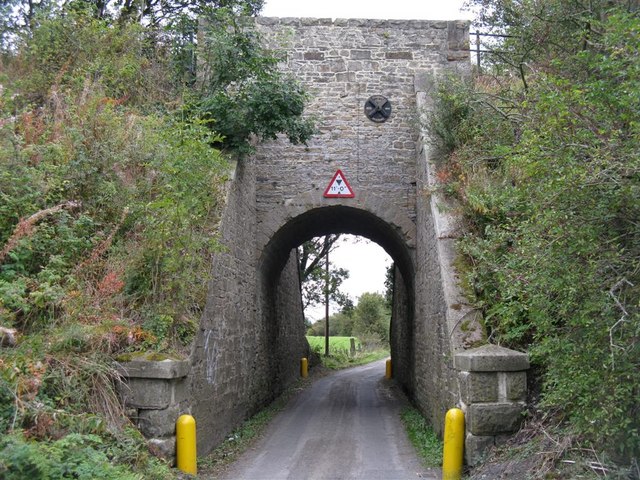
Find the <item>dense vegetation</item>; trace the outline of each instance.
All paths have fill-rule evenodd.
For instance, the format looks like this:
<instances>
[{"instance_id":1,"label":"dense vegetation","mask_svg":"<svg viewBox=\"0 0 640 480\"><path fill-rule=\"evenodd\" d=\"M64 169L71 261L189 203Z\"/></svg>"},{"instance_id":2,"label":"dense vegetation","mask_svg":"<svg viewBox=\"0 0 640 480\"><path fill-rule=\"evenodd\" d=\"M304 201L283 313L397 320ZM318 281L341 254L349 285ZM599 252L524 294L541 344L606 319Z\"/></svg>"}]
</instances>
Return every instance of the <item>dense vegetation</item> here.
<instances>
[{"instance_id":1,"label":"dense vegetation","mask_svg":"<svg viewBox=\"0 0 640 480\"><path fill-rule=\"evenodd\" d=\"M161 478L168 473L146 453L142 437L129 427L113 388L118 380L112 359L125 352L156 351L178 356L188 349L204 304L211 256L219 248L216 238L219 208L223 198L229 157L240 158L250 150L249 137L270 138L281 132L295 142L302 142L313 132L310 123L301 117L304 94L294 81L275 70L277 59L261 50L255 35L235 18L234 11L254 13L257 2L221 2L199 12L209 20L199 52L213 68L198 77L193 10L188 9L164 23L148 12L137 15L88 2L68 2L62 7L50 3L3 2L1 7L17 5L3 20L0 80L0 327L14 329L19 337L16 347L2 349L0 360L0 474L1 478ZM230 135L218 120L242 122L243 130ZM178 5L151 1L144 4L159 14L158 8ZM224 47L225 57L215 57Z\"/></svg>"},{"instance_id":2,"label":"dense vegetation","mask_svg":"<svg viewBox=\"0 0 640 480\"><path fill-rule=\"evenodd\" d=\"M146 453L142 437L126 424L114 391L113 357L124 352L155 350L178 356L189 345L203 304L211 254L217 249L216 228L229 156L240 158L251 149L249 139L285 134L292 142L305 142L313 127L301 117L304 95L297 84L277 71L277 58L260 50L256 37L234 14L259 12L261 1L182 2L147 0L143 2L73 1L60 8L53 2L0 1L0 326L15 329L20 337L17 347L3 348L0 366L0 475L4 478L163 478L169 473ZM430 126L440 139L441 157L438 174L443 190L458 200L470 230L460 247L465 289L483 312L491 341L531 353L534 364L536 407L531 414L556 442L553 449L592 451L627 464L640 457L640 120L640 21L635 1L575 0L476 0L484 27L509 35L492 48L499 53L484 58L483 73L466 82L443 82ZM331 323L344 334L385 335L384 299L370 298ZM211 68L198 76L195 37L195 14L209 18L199 54Z\"/></svg>"},{"instance_id":3,"label":"dense vegetation","mask_svg":"<svg viewBox=\"0 0 640 480\"><path fill-rule=\"evenodd\" d=\"M480 22L488 29L510 36L496 39L487 47L497 54L484 56L483 69L467 82L453 80L442 83L430 127L439 140L440 154L438 177L444 191L458 200L470 231L460 243L460 266L465 270L464 287L482 311L490 340L531 354L537 383L533 391L537 407L534 416L543 417L544 429L561 424L558 438L571 438L548 447L552 450L588 450L623 463L636 462L640 452L640 176L640 19L635 1L478 0Z\"/></svg>"},{"instance_id":4,"label":"dense vegetation","mask_svg":"<svg viewBox=\"0 0 640 480\"><path fill-rule=\"evenodd\" d=\"M329 334L333 336L358 337L365 344L388 345L391 313L384 296L378 293L365 292L359 298L355 307L344 308L339 312L331 315L329 319ZM325 336L325 320L319 320L309 327L306 335L315 336Z\"/></svg>"}]
</instances>

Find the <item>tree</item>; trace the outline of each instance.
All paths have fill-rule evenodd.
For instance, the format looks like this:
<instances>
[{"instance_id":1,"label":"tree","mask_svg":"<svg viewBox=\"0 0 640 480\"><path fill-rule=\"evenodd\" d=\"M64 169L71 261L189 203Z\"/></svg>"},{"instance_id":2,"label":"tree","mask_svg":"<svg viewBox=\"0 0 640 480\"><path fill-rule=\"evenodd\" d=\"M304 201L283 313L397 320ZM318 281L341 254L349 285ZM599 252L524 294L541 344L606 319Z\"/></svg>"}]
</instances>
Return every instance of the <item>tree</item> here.
<instances>
[{"instance_id":1,"label":"tree","mask_svg":"<svg viewBox=\"0 0 640 480\"><path fill-rule=\"evenodd\" d=\"M327 254L336 249L340 235L329 235L325 237L316 237L302 244L298 249L298 263L303 303L303 308L324 303L325 287L325 267ZM330 269L329 295L331 300L342 307L347 309L352 308L353 304L350 298L339 290L342 283L349 275L348 270L342 268Z\"/></svg>"},{"instance_id":2,"label":"tree","mask_svg":"<svg viewBox=\"0 0 640 480\"><path fill-rule=\"evenodd\" d=\"M391 263L387 268L385 274L385 282L384 280L385 291L384 295L387 308L391 311L393 304L393 299L395 284L395 264Z\"/></svg>"},{"instance_id":3,"label":"tree","mask_svg":"<svg viewBox=\"0 0 640 480\"><path fill-rule=\"evenodd\" d=\"M330 316L330 330L329 332L331 336L353 336L354 316L343 312L339 312ZM325 320L321 319L308 326L307 331L307 335L314 336L324 336L325 332Z\"/></svg>"},{"instance_id":4,"label":"tree","mask_svg":"<svg viewBox=\"0 0 640 480\"><path fill-rule=\"evenodd\" d=\"M508 35L500 41L500 46L488 59L490 63L508 65L518 70L524 79L524 69L537 64L545 63L583 51L596 49L603 30L597 26L612 12L618 10L638 11L640 3L636 0L467 0L467 6L472 7L478 12L476 23L485 31Z\"/></svg>"},{"instance_id":5,"label":"tree","mask_svg":"<svg viewBox=\"0 0 640 480\"><path fill-rule=\"evenodd\" d=\"M315 130L312 120L303 116L306 94L296 79L278 70L278 56L264 49L257 34L250 24L244 22L228 9L208 11L202 31L202 42L199 46L202 69L200 75L204 80L198 87L195 114L211 122L211 127L223 137L220 143L221 149L232 150L241 156L253 151L250 141L254 136L261 140L276 139L279 134L284 134L292 144L306 143Z\"/></svg>"},{"instance_id":6,"label":"tree","mask_svg":"<svg viewBox=\"0 0 640 480\"><path fill-rule=\"evenodd\" d=\"M572 435L626 461L639 457L640 433L637 372L640 367L639 331L640 319L640 242L638 188L640 180L638 105L640 30L637 2L603 1L509 1L474 2L489 6L484 15L498 15L494 24L517 37L506 40L504 61L496 60L498 73L510 72L491 79L486 74L471 87L445 86L435 103L441 119L447 119L454 153L441 167L449 169L447 192L457 197L466 212L470 231L459 241L461 284L484 314L485 327L493 342L530 353L541 390L539 407L545 416L565 419ZM510 73L517 41L531 48L526 89Z\"/></svg>"},{"instance_id":7,"label":"tree","mask_svg":"<svg viewBox=\"0 0 640 480\"><path fill-rule=\"evenodd\" d=\"M48 10L52 7L53 2L46 0L0 0L0 46L4 50L8 50L12 47L15 47L15 42L21 34L32 31L36 24L36 19L39 14Z\"/></svg>"},{"instance_id":8,"label":"tree","mask_svg":"<svg viewBox=\"0 0 640 480\"><path fill-rule=\"evenodd\" d=\"M212 146L241 158L252 152L255 140L275 139L282 133L294 144L306 143L315 131L313 120L302 115L307 97L303 88L295 78L278 69L279 55L263 48L251 18L262 9L263 0L220 0L201 2L190 0L127 0L111 3L107 0L73 1L61 6L43 0L39 3L31 0L0 0L0 40L5 50L21 37L27 43L32 36L41 12L49 11L49 17L73 24L98 19L104 27L114 31L139 22L143 29L145 64L161 61L173 66L173 78L162 78L170 83L163 88L187 100L179 112L181 118L205 123L216 133ZM69 53L67 62L57 63L47 72L53 77L65 75L77 60ZM56 34L55 41L43 46L48 50L70 52L67 38ZM128 57L127 45L121 45L122 51L114 52L115 56ZM96 62L99 75L110 70Z\"/></svg>"},{"instance_id":9,"label":"tree","mask_svg":"<svg viewBox=\"0 0 640 480\"><path fill-rule=\"evenodd\" d=\"M359 298L358 303L354 311L353 335L362 336L374 336L385 342L389 342L390 313L386 305L386 301L384 296L378 293L373 293L365 292Z\"/></svg>"}]
</instances>

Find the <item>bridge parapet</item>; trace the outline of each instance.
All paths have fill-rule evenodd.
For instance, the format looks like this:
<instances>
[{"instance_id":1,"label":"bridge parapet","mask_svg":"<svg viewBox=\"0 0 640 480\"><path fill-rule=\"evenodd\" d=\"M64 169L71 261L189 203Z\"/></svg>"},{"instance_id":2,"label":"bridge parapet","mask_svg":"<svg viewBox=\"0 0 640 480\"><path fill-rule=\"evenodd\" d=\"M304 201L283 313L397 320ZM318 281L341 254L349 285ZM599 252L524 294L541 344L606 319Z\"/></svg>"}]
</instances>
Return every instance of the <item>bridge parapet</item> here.
<instances>
[{"instance_id":1,"label":"bridge parapet","mask_svg":"<svg viewBox=\"0 0 640 480\"><path fill-rule=\"evenodd\" d=\"M128 415L148 441L150 450L157 456L173 460L175 456L175 422L182 413L189 413L189 388L188 375L190 371L190 362L186 360L170 360L154 361L142 359L118 363L118 371L125 380L119 387L119 393Z\"/></svg>"},{"instance_id":2,"label":"bridge parapet","mask_svg":"<svg viewBox=\"0 0 640 480\"><path fill-rule=\"evenodd\" d=\"M527 391L526 372L530 366L527 354L494 345L486 345L459 353L454 356L454 366L459 372L458 377L460 389L461 406L466 416L466 427L465 454L467 463L472 466L479 462L488 449L519 428L522 423Z\"/></svg>"}]
</instances>

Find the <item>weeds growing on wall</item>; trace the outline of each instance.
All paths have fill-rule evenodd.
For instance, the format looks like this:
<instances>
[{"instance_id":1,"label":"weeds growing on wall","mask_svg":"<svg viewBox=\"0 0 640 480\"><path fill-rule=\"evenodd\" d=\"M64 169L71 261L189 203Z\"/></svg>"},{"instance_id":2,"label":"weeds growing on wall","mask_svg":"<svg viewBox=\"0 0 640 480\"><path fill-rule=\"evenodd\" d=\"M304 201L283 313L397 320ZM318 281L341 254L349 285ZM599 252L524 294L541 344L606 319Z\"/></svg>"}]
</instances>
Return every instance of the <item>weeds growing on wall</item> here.
<instances>
[{"instance_id":1,"label":"weeds growing on wall","mask_svg":"<svg viewBox=\"0 0 640 480\"><path fill-rule=\"evenodd\" d=\"M537 407L563 422L586 443L627 462L640 455L640 257L640 136L638 79L640 72L640 17L621 8L611 7L606 14L592 19L588 46L540 60L526 67L526 84L520 75L482 75L472 82L450 81L442 84L430 129L438 136L442 155L437 174L443 189L462 203L470 233L458 243L466 268L462 285L482 311L491 341L529 353L540 374L542 389Z\"/></svg>"}]
</instances>

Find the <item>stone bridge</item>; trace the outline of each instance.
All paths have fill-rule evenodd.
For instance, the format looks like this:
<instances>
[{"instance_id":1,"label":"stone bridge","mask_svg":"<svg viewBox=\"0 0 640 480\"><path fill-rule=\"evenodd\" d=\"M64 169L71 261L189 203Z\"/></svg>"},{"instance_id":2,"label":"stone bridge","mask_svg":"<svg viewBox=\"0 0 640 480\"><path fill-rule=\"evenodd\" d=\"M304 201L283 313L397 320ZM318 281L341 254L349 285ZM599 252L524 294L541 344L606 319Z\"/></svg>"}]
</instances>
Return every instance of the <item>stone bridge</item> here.
<instances>
[{"instance_id":1,"label":"stone bridge","mask_svg":"<svg viewBox=\"0 0 640 480\"><path fill-rule=\"evenodd\" d=\"M314 118L319 131L307 146L294 146L283 140L259 145L254 156L236 165L220 233L225 249L215 256L208 302L190 360L160 375L167 401L156 407L129 402L148 424L165 417L166 429L147 429L146 435L170 438L176 413L189 410L197 419L199 451L206 452L222 441L230 430L276 397L299 376L299 358L308 356L295 248L312 237L344 232L367 237L382 246L395 261L395 285L391 332L392 375L439 432L447 409L458 405L467 415L467 461L475 463L482 451L518 427L526 396L527 355L492 346L477 347L485 343L477 312L470 307L457 287L453 243L460 232L452 207L437 192L433 169L433 150L424 126L424 117L431 107L436 83L441 76L470 74L467 22L261 18L256 23L269 46L287 53L282 67L297 77L311 95L306 114ZM324 192L340 169L353 192L353 197L327 197ZM131 385L154 376L129 371Z\"/></svg>"}]
</instances>

